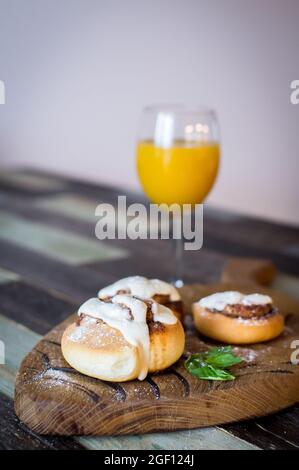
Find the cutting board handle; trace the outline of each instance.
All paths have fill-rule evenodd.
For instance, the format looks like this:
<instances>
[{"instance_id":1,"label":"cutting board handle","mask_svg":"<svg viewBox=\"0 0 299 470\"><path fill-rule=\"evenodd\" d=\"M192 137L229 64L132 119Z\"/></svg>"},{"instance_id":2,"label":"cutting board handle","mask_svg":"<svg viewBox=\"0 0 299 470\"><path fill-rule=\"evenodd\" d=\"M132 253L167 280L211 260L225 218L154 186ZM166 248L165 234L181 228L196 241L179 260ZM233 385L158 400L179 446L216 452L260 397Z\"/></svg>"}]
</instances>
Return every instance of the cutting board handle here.
<instances>
[{"instance_id":1,"label":"cutting board handle","mask_svg":"<svg viewBox=\"0 0 299 470\"><path fill-rule=\"evenodd\" d=\"M226 283L243 283L248 285L251 284L255 285L268 286L272 283L276 275L276 269L274 265L270 260L241 257L239 258L232 258L227 261L224 267L221 277L221 282Z\"/></svg>"}]
</instances>

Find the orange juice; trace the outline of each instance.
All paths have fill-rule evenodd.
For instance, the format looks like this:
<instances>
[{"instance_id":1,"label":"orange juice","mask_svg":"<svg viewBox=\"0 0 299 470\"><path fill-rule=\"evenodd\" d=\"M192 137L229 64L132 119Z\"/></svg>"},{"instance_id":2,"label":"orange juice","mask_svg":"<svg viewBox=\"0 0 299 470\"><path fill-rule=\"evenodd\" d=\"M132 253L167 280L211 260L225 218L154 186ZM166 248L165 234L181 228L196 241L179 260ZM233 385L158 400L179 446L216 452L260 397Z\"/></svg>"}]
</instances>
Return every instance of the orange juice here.
<instances>
[{"instance_id":1,"label":"orange juice","mask_svg":"<svg viewBox=\"0 0 299 470\"><path fill-rule=\"evenodd\" d=\"M181 141L176 141L171 147L167 148L158 147L151 141L140 141L137 147L137 167L140 180L146 194L152 202L170 204L174 203L183 204L189 204L202 203L213 186L218 171L220 150L218 143L204 143Z\"/></svg>"}]
</instances>

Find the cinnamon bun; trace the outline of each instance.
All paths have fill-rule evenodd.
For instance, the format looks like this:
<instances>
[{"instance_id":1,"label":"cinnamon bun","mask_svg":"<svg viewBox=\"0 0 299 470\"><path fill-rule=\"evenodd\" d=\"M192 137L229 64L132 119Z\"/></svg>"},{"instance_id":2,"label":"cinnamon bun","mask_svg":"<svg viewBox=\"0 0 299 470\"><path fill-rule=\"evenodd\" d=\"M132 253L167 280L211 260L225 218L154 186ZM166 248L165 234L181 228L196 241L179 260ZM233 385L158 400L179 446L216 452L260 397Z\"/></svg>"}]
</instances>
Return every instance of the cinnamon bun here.
<instances>
[{"instance_id":1,"label":"cinnamon bun","mask_svg":"<svg viewBox=\"0 0 299 470\"><path fill-rule=\"evenodd\" d=\"M246 344L262 342L270 340L280 335L284 328L284 317L273 304L272 298L267 295L256 294L246 295L239 292L230 291L212 294L193 304L192 311L195 325L199 332L210 338L226 343L237 344Z\"/></svg>"},{"instance_id":2,"label":"cinnamon bun","mask_svg":"<svg viewBox=\"0 0 299 470\"><path fill-rule=\"evenodd\" d=\"M62 338L62 353L67 362L77 370L86 375L108 381L126 381L138 378L142 380L150 373L160 371L168 367L178 360L183 352L185 339L184 331L180 321L169 308L150 299L144 300L128 294L118 294L104 299L94 298L88 300L79 308L77 321L71 324L65 331Z\"/></svg>"}]
</instances>

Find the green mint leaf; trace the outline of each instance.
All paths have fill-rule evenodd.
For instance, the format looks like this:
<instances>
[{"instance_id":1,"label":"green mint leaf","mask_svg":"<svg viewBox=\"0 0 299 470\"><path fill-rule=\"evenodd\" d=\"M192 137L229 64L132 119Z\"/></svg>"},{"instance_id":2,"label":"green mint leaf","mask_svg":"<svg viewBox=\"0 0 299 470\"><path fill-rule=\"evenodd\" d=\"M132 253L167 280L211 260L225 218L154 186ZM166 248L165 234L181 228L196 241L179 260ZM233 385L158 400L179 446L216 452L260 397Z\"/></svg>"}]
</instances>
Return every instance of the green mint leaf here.
<instances>
[{"instance_id":1,"label":"green mint leaf","mask_svg":"<svg viewBox=\"0 0 299 470\"><path fill-rule=\"evenodd\" d=\"M191 355L189 357L185 362L185 367L190 374L200 379L207 380L233 380L236 378L225 369L241 362L242 362L242 359L234 354L231 346L224 346L222 347L216 347L204 352Z\"/></svg>"},{"instance_id":2,"label":"green mint leaf","mask_svg":"<svg viewBox=\"0 0 299 470\"><path fill-rule=\"evenodd\" d=\"M206 361L207 361L207 363L216 367L225 368L227 368L239 363L242 362L242 358L236 357L230 354L226 354L218 357L208 357Z\"/></svg>"},{"instance_id":3,"label":"green mint leaf","mask_svg":"<svg viewBox=\"0 0 299 470\"><path fill-rule=\"evenodd\" d=\"M216 368L208 364L205 364L198 368L190 368L188 371L195 377L199 379L206 380L226 381L230 380L234 380L235 378L233 375L226 371L222 369Z\"/></svg>"},{"instance_id":4,"label":"green mint leaf","mask_svg":"<svg viewBox=\"0 0 299 470\"><path fill-rule=\"evenodd\" d=\"M227 347L219 348L214 348L207 352L206 355L205 359L207 363L212 365L216 367L225 368L227 368L239 363L243 360L239 357L234 355L230 346Z\"/></svg>"},{"instance_id":5,"label":"green mint leaf","mask_svg":"<svg viewBox=\"0 0 299 470\"><path fill-rule=\"evenodd\" d=\"M214 347L205 352L205 354L210 355L208 356L218 355L222 353L224 354L227 353L233 353L233 349L232 346L228 345L226 346Z\"/></svg>"}]
</instances>

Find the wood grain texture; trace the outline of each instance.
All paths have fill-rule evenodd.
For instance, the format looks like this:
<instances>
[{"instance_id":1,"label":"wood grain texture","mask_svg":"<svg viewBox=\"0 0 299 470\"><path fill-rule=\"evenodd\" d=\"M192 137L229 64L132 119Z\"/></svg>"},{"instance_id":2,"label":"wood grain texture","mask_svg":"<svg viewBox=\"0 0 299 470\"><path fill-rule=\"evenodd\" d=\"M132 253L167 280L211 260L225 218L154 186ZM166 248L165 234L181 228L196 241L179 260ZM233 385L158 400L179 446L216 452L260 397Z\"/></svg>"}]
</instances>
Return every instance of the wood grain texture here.
<instances>
[{"instance_id":1,"label":"wood grain texture","mask_svg":"<svg viewBox=\"0 0 299 470\"><path fill-rule=\"evenodd\" d=\"M6 285L0 285L0 296L1 314L11 319L21 323L35 332L41 334L45 334L54 326L76 310L77 304L70 299L58 296L56 292L49 292L20 281L7 283Z\"/></svg>"},{"instance_id":2,"label":"wood grain texture","mask_svg":"<svg viewBox=\"0 0 299 470\"><path fill-rule=\"evenodd\" d=\"M99 272L95 273L82 267L74 266L70 266L63 263L35 253L29 250L6 241L0 241L1 266L17 273L29 282L37 286L47 290L54 290L68 296L77 303L83 302L86 298L91 297L102 287L117 279L116 274L114 276L102 275Z\"/></svg>"},{"instance_id":3,"label":"wood grain texture","mask_svg":"<svg viewBox=\"0 0 299 470\"><path fill-rule=\"evenodd\" d=\"M285 249L281 248L278 252L278 247L273 247L270 242L263 247L259 244L255 245L250 241L250 233L255 233L255 225L253 222L252 227L252 231L248 233L248 242L232 239L234 238L223 237L223 233L221 231L217 233L214 231L205 235L205 247L211 250L214 250L223 254L223 252L232 257L245 256L263 259L271 259L275 266L282 271L298 276L299 272L298 256L292 253L289 253L286 245ZM271 233L269 229L268 237L269 235L269 242L271 239ZM207 224L205 221L205 228ZM297 235L297 241L298 239L298 233Z\"/></svg>"},{"instance_id":4,"label":"wood grain texture","mask_svg":"<svg viewBox=\"0 0 299 470\"><path fill-rule=\"evenodd\" d=\"M170 240L135 240L125 239L123 240L109 240L109 246L127 250L130 255L127 260L117 259L94 261L84 264L88 269L97 271L101 276L107 277L111 274L118 278L138 273L151 277L160 277L169 280L173 274L173 263L174 247ZM39 206L37 201L31 204L18 198L11 198L7 201L0 202L0 206L12 213L17 215L24 219L40 223L66 231L78 234L94 242L94 235L95 217L93 222L89 221L81 214L79 204L73 203L72 214L63 205L59 205L54 211L56 198L51 197L42 199ZM221 253L217 253L203 248L198 251L186 251L184 255L185 271L185 282L214 282L219 279L225 263L229 257ZM52 210L45 210L42 205L48 203ZM71 194L72 198L80 198ZM92 207L96 204L93 199ZM36 277L33 282L38 283Z\"/></svg>"},{"instance_id":5,"label":"wood grain texture","mask_svg":"<svg viewBox=\"0 0 299 470\"><path fill-rule=\"evenodd\" d=\"M184 357L164 373L149 376L144 382L135 381L119 384L105 382L84 376L68 366L61 355L60 340L64 329L74 318L73 316L59 325L43 338L28 356L24 359L16 380L15 403L16 412L22 421L35 431L44 434L77 435L118 435L142 433L165 430L187 429L241 420L266 415L295 403L299 400L299 367L290 364L290 343L299 336L299 303L284 295L262 289L272 295L276 304L287 314L287 326L282 336L268 343L249 347L238 347L236 351L247 360L241 365L235 366L236 381L221 383L199 381L188 374L183 367ZM233 287L229 284L195 285L182 287L182 294L187 307L193 301L214 291ZM202 338L195 332L191 319L187 315L186 322L186 354L203 350L213 343Z\"/></svg>"},{"instance_id":6,"label":"wood grain texture","mask_svg":"<svg viewBox=\"0 0 299 470\"><path fill-rule=\"evenodd\" d=\"M5 210L0 210L1 225L0 236L0 240L7 240L34 252L42 254L46 253L49 258L71 265L77 265L98 260L104 260L122 258L127 257L127 252L121 248L111 247L108 244L96 239L88 239L78 234L52 227L43 223L31 221L24 217L16 216Z\"/></svg>"},{"instance_id":7,"label":"wood grain texture","mask_svg":"<svg viewBox=\"0 0 299 470\"><path fill-rule=\"evenodd\" d=\"M70 438L61 438L46 436L41 436L33 432L29 433L27 428L17 419L14 412L13 401L0 393L0 425L2 432L0 442L0 450L13 450L17 449L20 450L84 450L84 447Z\"/></svg>"},{"instance_id":8,"label":"wood grain texture","mask_svg":"<svg viewBox=\"0 0 299 470\"><path fill-rule=\"evenodd\" d=\"M298 438L299 434L299 405L294 405L294 406L285 410L272 415L245 422L229 424L225 426L226 430L235 436L240 437L249 442L253 443L263 449L268 450L298 450L299 448Z\"/></svg>"}]
</instances>

